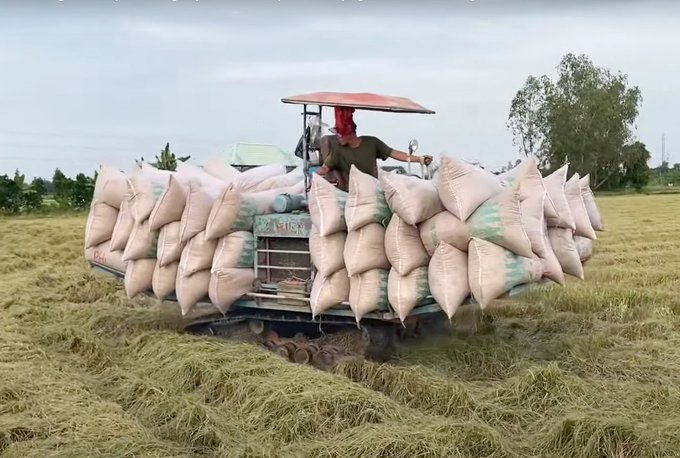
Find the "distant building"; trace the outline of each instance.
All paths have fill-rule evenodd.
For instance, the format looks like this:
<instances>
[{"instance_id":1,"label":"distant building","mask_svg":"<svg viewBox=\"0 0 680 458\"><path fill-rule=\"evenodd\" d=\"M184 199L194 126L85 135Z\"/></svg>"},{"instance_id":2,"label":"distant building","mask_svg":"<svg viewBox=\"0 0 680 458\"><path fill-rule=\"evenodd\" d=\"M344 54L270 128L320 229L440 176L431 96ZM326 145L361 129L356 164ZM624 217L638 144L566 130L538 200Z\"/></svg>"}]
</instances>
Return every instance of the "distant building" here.
<instances>
[{"instance_id":1,"label":"distant building","mask_svg":"<svg viewBox=\"0 0 680 458\"><path fill-rule=\"evenodd\" d=\"M289 167L296 167L302 165L303 161L291 153L285 151L274 145L243 143L236 143L229 148L223 155L230 165L241 168L247 168L274 164L285 165Z\"/></svg>"}]
</instances>

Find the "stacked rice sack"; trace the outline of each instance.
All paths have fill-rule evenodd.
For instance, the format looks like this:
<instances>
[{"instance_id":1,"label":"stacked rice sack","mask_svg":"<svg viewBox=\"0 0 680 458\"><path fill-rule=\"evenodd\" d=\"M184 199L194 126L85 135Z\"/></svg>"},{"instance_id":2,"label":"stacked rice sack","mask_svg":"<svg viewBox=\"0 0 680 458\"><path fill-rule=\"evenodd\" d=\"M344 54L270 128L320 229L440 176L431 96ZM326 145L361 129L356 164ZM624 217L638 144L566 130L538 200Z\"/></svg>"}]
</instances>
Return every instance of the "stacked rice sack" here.
<instances>
[{"instance_id":1,"label":"stacked rice sack","mask_svg":"<svg viewBox=\"0 0 680 458\"><path fill-rule=\"evenodd\" d=\"M380 181L371 175L361 172L353 165L350 170L348 194L345 209L345 219L348 232L343 254L344 262L349 280L349 303L358 323L366 313L378 310L389 311L388 288L388 281L391 265L386 252L385 243L386 231L393 216Z\"/></svg>"},{"instance_id":2,"label":"stacked rice sack","mask_svg":"<svg viewBox=\"0 0 680 458\"><path fill-rule=\"evenodd\" d=\"M312 228L309 251L317 272L309 300L314 317L331 308L348 302L358 323L368 312L394 310L403 322L430 294L450 319L471 295L483 308L515 287L547 278L563 286L566 274L583 279L583 264L591 255L596 232L604 230L587 175L567 177L567 165L543 178L532 158L500 177L453 158L443 156L436 182L381 171L378 179L351 167L348 193L341 191L319 176L313 176L309 199ZM161 171L147 164L137 165L129 174L104 166L100 169L86 231L86 258L125 274L125 287L129 298L149 289L161 300L175 293L185 315L200 301L207 298L224 314L234 302L253 289L256 247L253 232L254 216L273 213L273 201L281 194L304 195L304 175L300 168L286 174L285 166L263 166L241 173L218 158L209 160L203 169L182 163L175 172Z\"/></svg>"},{"instance_id":3,"label":"stacked rice sack","mask_svg":"<svg viewBox=\"0 0 680 458\"><path fill-rule=\"evenodd\" d=\"M260 167L241 173L217 198L208 216L203 243L209 246L213 254L205 275L207 292L211 302L223 313L227 312L232 304L245 294L252 291L255 278L254 268L256 248L253 227L255 216L274 213L273 205L276 198L281 194L304 195L304 176L300 167L286 174L285 166L274 165ZM224 176L223 171L227 167L224 163L217 171L210 169L215 176Z\"/></svg>"},{"instance_id":4,"label":"stacked rice sack","mask_svg":"<svg viewBox=\"0 0 680 458\"><path fill-rule=\"evenodd\" d=\"M576 173L567 181L568 165L565 165L546 177L542 177L538 170L534 159L532 157L502 177L507 185L519 184L521 191L524 211L524 204L540 195L544 198L544 212L542 221L531 220L524 216L527 232L540 228L544 232L545 248L541 254L540 250L534 249L544 262L544 276L561 285L565 284L565 274L581 279L584 279L583 263L592 255L592 244L596 238L596 231L604 230L589 182L589 175L581 177Z\"/></svg>"},{"instance_id":5,"label":"stacked rice sack","mask_svg":"<svg viewBox=\"0 0 680 458\"><path fill-rule=\"evenodd\" d=\"M446 242L438 243L430 268L430 281L433 296L451 318L470 295L484 308L494 299L502 295L518 284L530 282L539 278L542 270L535 266L541 264L533 259L532 244L523 226L518 187L505 188L495 176L477 167L449 157L443 157L437 182L439 195L443 205L457 224L463 224L467 230L468 239L459 238L457 246Z\"/></svg>"},{"instance_id":6,"label":"stacked rice sack","mask_svg":"<svg viewBox=\"0 0 680 458\"><path fill-rule=\"evenodd\" d=\"M587 174L579 179L579 184L582 198L589 220L594 231L598 232L605 231L598 208L596 204L593 192L590 187L590 176ZM592 254L593 242L595 238L591 239L583 236L575 235L574 238L578 253L582 262L586 262Z\"/></svg>"},{"instance_id":7,"label":"stacked rice sack","mask_svg":"<svg viewBox=\"0 0 680 458\"><path fill-rule=\"evenodd\" d=\"M484 170L444 156L438 180L439 197L447 210L467 226L470 237L467 252L467 272L463 273L464 256L461 249L445 243L439 243L430 266L431 275L430 280L433 296L448 314L465 301L465 283L462 279L467 276L469 291L483 309L494 300L518 286L538 281L545 277L563 285L565 281L564 272L583 279L582 266L575 249L571 227L575 227L573 212L583 207L578 175L572 179L576 186L565 190L566 167L543 179L534 161L530 159L501 180ZM592 227L580 224L581 235L593 237Z\"/></svg>"},{"instance_id":8,"label":"stacked rice sack","mask_svg":"<svg viewBox=\"0 0 680 458\"><path fill-rule=\"evenodd\" d=\"M127 176L127 204L126 209L132 221L132 228L125 247L123 258L128 264L125 274L125 287L128 298L132 298L143 292L153 290L153 280L157 265L157 249L161 227L181 216L185 197L183 184L173 172L158 169L146 163L142 163Z\"/></svg>"},{"instance_id":9,"label":"stacked rice sack","mask_svg":"<svg viewBox=\"0 0 680 458\"><path fill-rule=\"evenodd\" d=\"M386 200L393 214L385 234L385 250L391 266L388 281L388 298L390 304L402 321L424 300L430 295L428 268L430 256L421 238L419 225L445 211L434 182L397 174L393 172L381 174L380 181L385 193Z\"/></svg>"},{"instance_id":10,"label":"stacked rice sack","mask_svg":"<svg viewBox=\"0 0 680 458\"><path fill-rule=\"evenodd\" d=\"M145 291L151 291L161 300L175 294L185 315L200 301L209 298L223 313L242 295L251 290L254 278L254 238L252 232L254 215L273 213L273 200L282 193L304 194L304 176L300 167L287 174L285 166L264 166L240 172L216 157L208 161L203 169L186 163L179 163L176 172L160 170L146 163L138 164L128 175L105 165L100 169L86 232L86 258L125 274L125 286L128 297L132 298Z\"/></svg>"},{"instance_id":11,"label":"stacked rice sack","mask_svg":"<svg viewBox=\"0 0 680 458\"><path fill-rule=\"evenodd\" d=\"M155 295L162 300L174 294L184 307L205 297L205 292L201 290L203 274L199 273L206 255L199 237L204 233L209 212L217 196L229 183L211 176L201 169L186 163L179 163L170 187L166 193L167 197L173 196L172 203L172 215L168 214L160 220L156 218L154 227L160 226L157 247L157 262L152 281L152 288ZM163 206L160 199L158 207ZM198 299L192 299L199 295Z\"/></svg>"},{"instance_id":12,"label":"stacked rice sack","mask_svg":"<svg viewBox=\"0 0 680 458\"><path fill-rule=\"evenodd\" d=\"M478 167L445 156L436 182L390 173L381 173L378 180L351 167L348 193L343 193L319 177L315 177L310 198L310 209L313 226L310 244L313 262L320 274L315 279L311 301L312 313L316 316L329 308L348 301L357 321L370 312L393 309L403 322L430 294L451 319L459 308L471 295L483 308L516 287L548 278L559 284L565 284L564 269L574 259L565 257L564 248L552 249L558 239L549 235L567 221L580 199L587 200L595 216L597 211L586 181L576 176L571 183L579 182L579 192L549 191L551 183L545 184L534 160L528 160L510 176L500 179ZM582 238L582 257L589 256L591 239ZM561 205L554 205L552 194L562 198Z\"/></svg>"},{"instance_id":13,"label":"stacked rice sack","mask_svg":"<svg viewBox=\"0 0 680 458\"><path fill-rule=\"evenodd\" d=\"M547 269L550 273L550 278L560 284L565 284L564 273L580 279L584 279L583 262L589 257L593 242L596 238L596 231L602 230L602 225L592 192L590 189L588 176L582 178L576 173L567 181L568 165L564 166L542 179L546 191L545 206L545 226L550 246L553 251L554 257L550 256L546 265ZM531 173L536 176L535 181L540 181L540 173L536 169L535 162L531 159L522 164L517 173L517 179L527 181L526 176ZM578 253L580 245L582 253Z\"/></svg>"},{"instance_id":14,"label":"stacked rice sack","mask_svg":"<svg viewBox=\"0 0 680 458\"><path fill-rule=\"evenodd\" d=\"M161 227L158 246L158 264L154 279L154 294L161 300L174 293L184 315L188 313L198 302L208 297L208 286L212 261L216 248L216 242L208 241L205 236L209 214L219 195L237 178L236 174L228 180L215 177L204 170L188 164L178 164L176 175L184 190L184 200L175 204L180 216L175 214L172 221Z\"/></svg>"},{"instance_id":15,"label":"stacked rice sack","mask_svg":"<svg viewBox=\"0 0 680 458\"><path fill-rule=\"evenodd\" d=\"M350 290L350 281L345 263L344 252L348 235L345 214L345 208L348 197L348 193L338 189L322 177L314 174L309 195L309 209L312 226L309 244L312 262L317 272L314 277L310 298L310 307L314 317L333 307L349 300Z\"/></svg>"},{"instance_id":16,"label":"stacked rice sack","mask_svg":"<svg viewBox=\"0 0 680 458\"><path fill-rule=\"evenodd\" d=\"M120 272L125 272L128 264L123 261L123 252L132 227L132 221L126 209L127 203L125 198L127 190L126 175L122 172L110 166L104 165L100 167L86 226L85 243L85 254L87 260Z\"/></svg>"},{"instance_id":17,"label":"stacked rice sack","mask_svg":"<svg viewBox=\"0 0 680 458\"><path fill-rule=\"evenodd\" d=\"M205 265L209 271L215 247L208 243L204 243L204 234L209 212L216 198L230 183L212 176L200 168L184 163L179 163L176 172L161 171L145 163L128 178L129 196L129 206L134 222L133 229L126 248L125 258L131 260L135 270L126 272L126 292L130 298L150 288L161 301L174 293L183 310L188 310L207 295Z\"/></svg>"},{"instance_id":18,"label":"stacked rice sack","mask_svg":"<svg viewBox=\"0 0 680 458\"><path fill-rule=\"evenodd\" d=\"M420 233L417 225L443 210L434 185L416 178L406 177L392 173L381 174L379 180L351 166L348 192L340 191L319 175L313 177L309 200L312 229L310 244L312 261L317 271L310 299L312 314L316 316L332 307L348 302L358 322L369 312L396 310L403 319L429 294L427 275L429 256L420 238Z\"/></svg>"}]
</instances>

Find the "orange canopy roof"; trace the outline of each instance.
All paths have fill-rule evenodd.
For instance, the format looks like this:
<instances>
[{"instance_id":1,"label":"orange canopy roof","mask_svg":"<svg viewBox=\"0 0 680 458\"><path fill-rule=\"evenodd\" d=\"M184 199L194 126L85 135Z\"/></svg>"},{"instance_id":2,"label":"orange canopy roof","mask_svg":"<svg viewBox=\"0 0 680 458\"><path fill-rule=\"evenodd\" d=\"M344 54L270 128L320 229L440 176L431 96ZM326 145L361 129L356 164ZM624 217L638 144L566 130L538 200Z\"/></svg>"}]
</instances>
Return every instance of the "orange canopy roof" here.
<instances>
[{"instance_id":1,"label":"orange canopy roof","mask_svg":"<svg viewBox=\"0 0 680 458\"><path fill-rule=\"evenodd\" d=\"M337 106L348 107L365 110L407 113L411 113L434 114L435 112L420 105L407 98L390 96L386 96L370 93L350 93L328 92L314 92L316 93L303 94L282 99L283 103L315 105L333 107Z\"/></svg>"}]
</instances>

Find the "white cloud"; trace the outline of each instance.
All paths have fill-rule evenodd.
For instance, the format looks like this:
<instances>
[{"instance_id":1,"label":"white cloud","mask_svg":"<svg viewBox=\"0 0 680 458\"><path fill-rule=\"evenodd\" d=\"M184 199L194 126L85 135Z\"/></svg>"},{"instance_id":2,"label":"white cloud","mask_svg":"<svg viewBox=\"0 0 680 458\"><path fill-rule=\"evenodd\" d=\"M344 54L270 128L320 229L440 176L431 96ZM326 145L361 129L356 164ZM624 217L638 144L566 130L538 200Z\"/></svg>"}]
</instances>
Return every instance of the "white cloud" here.
<instances>
[{"instance_id":1,"label":"white cloud","mask_svg":"<svg viewBox=\"0 0 680 458\"><path fill-rule=\"evenodd\" d=\"M395 67L395 63L391 62L371 60L321 60L317 61L268 61L258 62L235 62L224 68L214 71L208 75L208 79L215 81L234 81L243 80L247 81L258 80L275 80L297 78L331 77L341 75L362 74L366 72L381 71Z\"/></svg>"},{"instance_id":2,"label":"white cloud","mask_svg":"<svg viewBox=\"0 0 680 458\"><path fill-rule=\"evenodd\" d=\"M237 10L230 10L228 13L229 16L236 17L249 17L249 15L241 11Z\"/></svg>"},{"instance_id":3,"label":"white cloud","mask_svg":"<svg viewBox=\"0 0 680 458\"><path fill-rule=\"evenodd\" d=\"M197 44L208 43L223 43L237 38L236 34L232 33L228 27L223 27L219 28L207 26L200 26L177 22L125 22L121 24L122 28L133 33L144 35L160 41L175 43Z\"/></svg>"}]
</instances>

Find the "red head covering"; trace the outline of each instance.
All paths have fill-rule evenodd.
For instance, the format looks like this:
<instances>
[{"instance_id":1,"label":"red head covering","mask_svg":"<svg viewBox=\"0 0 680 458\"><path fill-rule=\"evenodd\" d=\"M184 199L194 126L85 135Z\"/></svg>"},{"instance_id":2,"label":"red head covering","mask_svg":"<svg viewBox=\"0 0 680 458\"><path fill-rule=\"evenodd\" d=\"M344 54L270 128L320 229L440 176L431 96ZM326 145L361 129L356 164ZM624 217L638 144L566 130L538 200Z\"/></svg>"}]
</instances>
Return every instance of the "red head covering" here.
<instances>
[{"instance_id":1,"label":"red head covering","mask_svg":"<svg viewBox=\"0 0 680 458\"><path fill-rule=\"evenodd\" d=\"M336 119L335 127L337 134L341 136L345 136L355 132L355 125L353 121L353 114L355 110L354 108L345 107L341 107L335 106L335 121Z\"/></svg>"}]
</instances>

